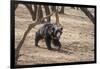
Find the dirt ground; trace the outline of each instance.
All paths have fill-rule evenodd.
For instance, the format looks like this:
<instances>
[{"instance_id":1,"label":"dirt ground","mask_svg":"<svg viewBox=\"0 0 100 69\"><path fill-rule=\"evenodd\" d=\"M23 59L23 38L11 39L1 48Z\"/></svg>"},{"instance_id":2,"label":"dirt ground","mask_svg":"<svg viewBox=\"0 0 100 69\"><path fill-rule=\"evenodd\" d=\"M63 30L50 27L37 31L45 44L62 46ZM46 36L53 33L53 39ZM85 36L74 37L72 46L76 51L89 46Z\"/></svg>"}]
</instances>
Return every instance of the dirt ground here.
<instances>
[{"instance_id":1,"label":"dirt ground","mask_svg":"<svg viewBox=\"0 0 100 69\"><path fill-rule=\"evenodd\" d=\"M26 65L43 64L59 63L63 63L75 62L90 61L94 61L94 25L83 12L79 9L80 10L69 8L71 7L66 7L65 10L65 14L59 14L60 22L63 26L63 33L60 40L62 45L61 51L57 51L57 48L53 46L52 47L56 50L49 51L46 46L44 41L42 40L39 42L40 48L35 47L34 44L35 33L41 25L38 25L33 28L30 32L25 40L25 41L20 51L21 56L20 56L18 60L18 64L22 65ZM16 10L15 13L15 49L22 38L24 33L28 27L29 24L34 23L34 21L32 21L31 16L29 12L26 8L25 6L20 4ZM52 16L52 22L55 22L55 18L56 17Z\"/></svg>"}]
</instances>

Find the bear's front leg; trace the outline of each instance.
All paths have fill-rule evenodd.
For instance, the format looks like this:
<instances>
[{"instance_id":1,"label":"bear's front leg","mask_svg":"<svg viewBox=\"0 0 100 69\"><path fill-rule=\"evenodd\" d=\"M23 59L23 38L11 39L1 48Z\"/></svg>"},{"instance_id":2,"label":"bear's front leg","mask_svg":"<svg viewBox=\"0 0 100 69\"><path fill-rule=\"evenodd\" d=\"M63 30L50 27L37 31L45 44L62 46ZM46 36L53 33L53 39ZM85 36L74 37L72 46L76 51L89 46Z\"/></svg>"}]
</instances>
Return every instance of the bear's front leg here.
<instances>
[{"instance_id":1,"label":"bear's front leg","mask_svg":"<svg viewBox=\"0 0 100 69\"><path fill-rule=\"evenodd\" d=\"M51 39L47 37L45 39L46 45L48 49L48 50L52 50L51 45Z\"/></svg>"},{"instance_id":2,"label":"bear's front leg","mask_svg":"<svg viewBox=\"0 0 100 69\"><path fill-rule=\"evenodd\" d=\"M60 39L53 39L52 42L54 45L55 46L59 47L58 48L59 51L61 47L61 44L59 40Z\"/></svg>"},{"instance_id":3,"label":"bear's front leg","mask_svg":"<svg viewBox=\"0 0 100 69\"><path fill-rule=\"evenodd\" d=\"M58 50L60 50L61 46L61 44L59 40L58 41Z\"/></svg>"}]
</instances>

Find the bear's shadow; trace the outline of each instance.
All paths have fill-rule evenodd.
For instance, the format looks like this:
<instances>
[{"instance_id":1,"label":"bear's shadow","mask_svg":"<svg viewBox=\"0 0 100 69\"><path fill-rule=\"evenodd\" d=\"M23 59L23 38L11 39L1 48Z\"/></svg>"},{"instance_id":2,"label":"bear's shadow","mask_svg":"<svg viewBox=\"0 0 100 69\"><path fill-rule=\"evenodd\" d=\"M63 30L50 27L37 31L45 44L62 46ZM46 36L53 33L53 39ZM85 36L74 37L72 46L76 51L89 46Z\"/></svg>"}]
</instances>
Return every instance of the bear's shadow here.
<instances>
[{"instance_id":1,"label":"bear's shadow","mask_svg":"<svg viewBox=\"0 0 100 69\"><path fill-rule=\"evenodd\" d=\"M53 49L49 51L54 51L59 53L63 53L69 55L74 53L72 52L67 50L67 51L63 49L57 50L59 49L53 48L51 48ZM48 48L40 47L39 45L39 48L46 49Z\"/></svg>"}]
</instances>

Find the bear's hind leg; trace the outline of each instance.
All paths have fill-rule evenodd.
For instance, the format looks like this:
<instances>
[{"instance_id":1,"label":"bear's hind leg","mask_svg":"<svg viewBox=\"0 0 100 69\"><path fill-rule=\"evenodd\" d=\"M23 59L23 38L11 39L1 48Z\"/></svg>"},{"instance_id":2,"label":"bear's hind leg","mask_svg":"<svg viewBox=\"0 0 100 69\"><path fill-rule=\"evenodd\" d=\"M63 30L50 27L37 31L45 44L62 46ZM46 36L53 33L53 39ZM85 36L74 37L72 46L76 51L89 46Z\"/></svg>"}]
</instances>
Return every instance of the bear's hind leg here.
<instances>
[{"instance_id":1,"label":"bear's hind leg","mask_svg":"<svg viewBox=\"0 0 100 69\"><path fill-rule=\"evenodd\" d=\"M41 35L37 32L36 31L35 40L35 46L38 47L39 46L38 43L40 39L41 41Z\"/></svg>"}]
</instances>

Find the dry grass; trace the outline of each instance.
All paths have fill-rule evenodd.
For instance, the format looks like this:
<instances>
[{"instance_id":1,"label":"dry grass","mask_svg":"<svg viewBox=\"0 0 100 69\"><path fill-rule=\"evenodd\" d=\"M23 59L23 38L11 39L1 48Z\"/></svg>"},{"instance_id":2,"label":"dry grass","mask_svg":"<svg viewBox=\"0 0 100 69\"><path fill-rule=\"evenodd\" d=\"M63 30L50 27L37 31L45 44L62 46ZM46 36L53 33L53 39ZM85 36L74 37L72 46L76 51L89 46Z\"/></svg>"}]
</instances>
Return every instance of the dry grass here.
<instances>
[{"instance_id":1,"label":"dry grass","mask_svg":"<svg viewBox=\"0 0 100 69\"><path fill-rule=\"evenodd\" d=\"M62 63L84 61L93 61L94 59L94 26L93 24L84 13L80 10L75 10L70 8L66 8L65 11L65 15L60 14L60 22L63 26L63 33L60 40L62 44L62 46L61 51L57 51L55 46L54 48L53 46L54 50L51 51L47 49L47 48L44 41L43 40L39 42L40 48L36 48L34 45L35 32L36 32L41 25L38 25L34 28L31 31L28 35L22 47L20 52L21 56L19 57L18 64L22 65L27 64L43 64L58 63ZM16 8L15 17L15 49L22 38L23 36L23 35L29 24L33 23L29 12L24 5L19 5L17 9ZM55 22L55 19L53 15L52 18L52 22Z\"/></svg>"}]
</instances>

